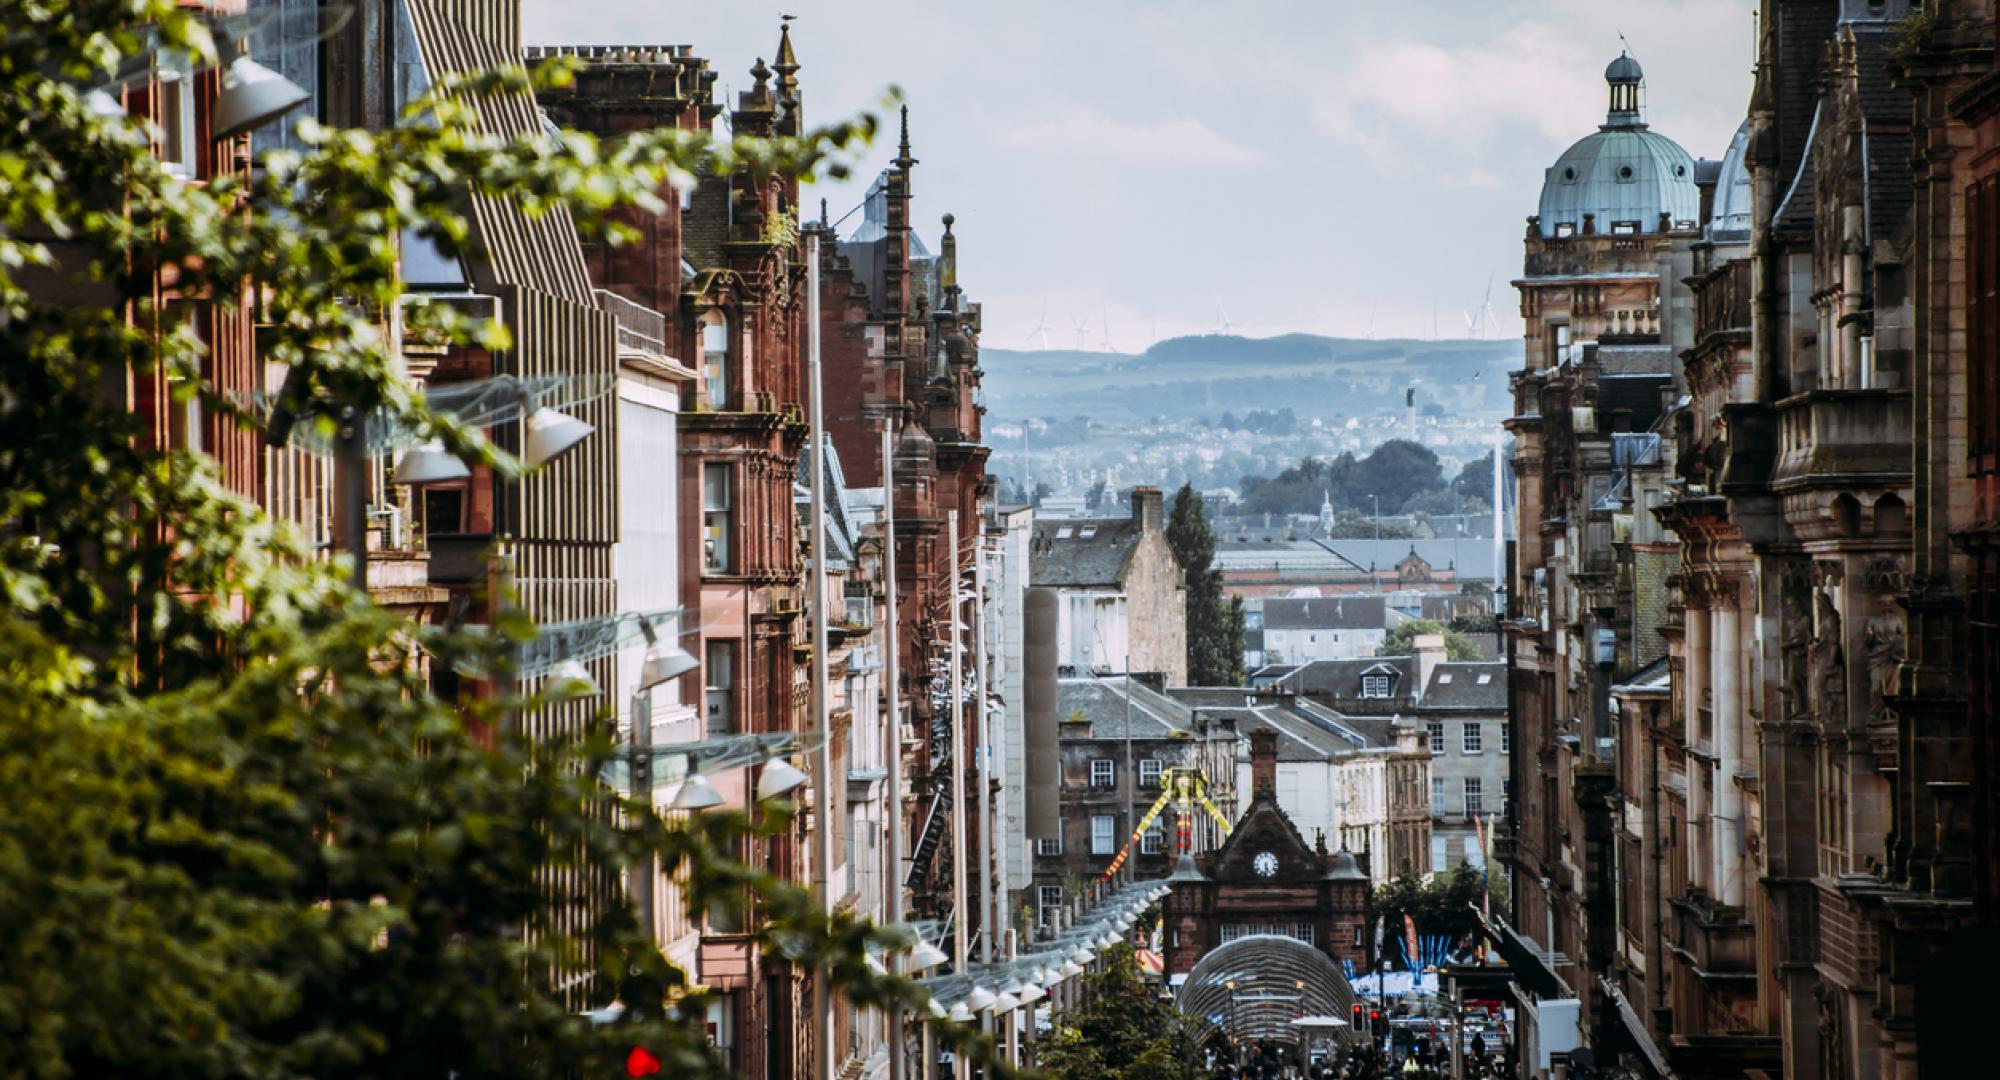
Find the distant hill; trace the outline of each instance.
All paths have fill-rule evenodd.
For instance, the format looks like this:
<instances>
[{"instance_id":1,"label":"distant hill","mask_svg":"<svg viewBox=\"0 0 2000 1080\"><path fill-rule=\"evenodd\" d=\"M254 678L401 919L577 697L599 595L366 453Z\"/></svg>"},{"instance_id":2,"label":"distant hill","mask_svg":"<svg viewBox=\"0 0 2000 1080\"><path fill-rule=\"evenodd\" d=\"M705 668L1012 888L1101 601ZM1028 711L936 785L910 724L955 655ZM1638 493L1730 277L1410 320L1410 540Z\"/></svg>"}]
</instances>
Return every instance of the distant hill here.
<instances>
[{"instance_id":1,"label":"distant hill","mask_svg":"<svg viewBox=\"0 0 2000 1080\"><path fill-rule=\"evenodd\" d=\"M1505 374L1521 364L1518 340L1364 340L1290 334L1265 338L1207 335L1165 339L1140 354L1067 350L981 349L989 408L1000 418L1087 416L1106 422L1209 416L1228 410L1294 408L1301 416L1343 417L1402 410L1404 388L1416 385L1420 403L1435 404L1455 413L1506 412Z\"/></svg>"}]
</instances>

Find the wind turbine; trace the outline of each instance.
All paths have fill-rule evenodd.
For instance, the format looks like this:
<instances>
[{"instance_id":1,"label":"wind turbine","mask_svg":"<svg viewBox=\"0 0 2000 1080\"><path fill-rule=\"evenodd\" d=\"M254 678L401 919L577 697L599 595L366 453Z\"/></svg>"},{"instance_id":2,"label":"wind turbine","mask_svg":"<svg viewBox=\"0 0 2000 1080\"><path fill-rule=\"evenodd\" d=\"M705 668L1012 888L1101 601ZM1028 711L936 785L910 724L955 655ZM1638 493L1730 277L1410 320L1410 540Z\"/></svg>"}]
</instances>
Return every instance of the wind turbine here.
<instances>
[{"instance_id":1,"label":"wind turbine","mask_svg":"<svg viewBox=\"0 0 2000 1080\"><path fill-rule=\"evenodd\" d=\"M1046 301L1044 301L1037 325L1028 335L1030 339L1039 338L1040 347L1042 351L1048 351L1048 342L1046 324Z\"/></svg>"},{"instance_id":2,"label":"wind turbine","mask_svg":"<svg viewBox=\"0 0 2000 1080\"><path fill-rule=\"evenodd\" d=\"M1219 295L1216 299L1218 318L1216 333L1225 336L1230 334L1234 324L1229 319Z\"/></svg>"},{"instance_id":3,"label":"wind turbine","mask_svg":"<svg viewBox=\"0 0 2000 1080\"><path fill-rule=\"evenodd\" d=\"M1482 303L1475 316L1473 330L1476 336L1483 340L1490 336L1497 318L1490 301L1495 275L1489 272L1489 280Z\"/></svg>"},{"instance_id":4,"label":"wind turbine","mask_svg":"<svg viewBox=\"0 0 2000 1080\"><path fill-rule=\"evenodd\" d=\"M1101 313L1100 319L1101 327L1101 346L1105 352L1115 352L1116 350L1109 335L1108 309L1104 309Z\"/></svg>"},{"instance_id":5,"label":"wind turbine","mask_svg":"<svg viewBox=\"0 0 2000 1080\"><path fill-rule=\"evenodd\" d=\"M1084 351L1088 321L1087 317L1081 321L1076 320L1072 315L1071 320L1075 329L1075 351Z\"/></svg>"}]
</instances>

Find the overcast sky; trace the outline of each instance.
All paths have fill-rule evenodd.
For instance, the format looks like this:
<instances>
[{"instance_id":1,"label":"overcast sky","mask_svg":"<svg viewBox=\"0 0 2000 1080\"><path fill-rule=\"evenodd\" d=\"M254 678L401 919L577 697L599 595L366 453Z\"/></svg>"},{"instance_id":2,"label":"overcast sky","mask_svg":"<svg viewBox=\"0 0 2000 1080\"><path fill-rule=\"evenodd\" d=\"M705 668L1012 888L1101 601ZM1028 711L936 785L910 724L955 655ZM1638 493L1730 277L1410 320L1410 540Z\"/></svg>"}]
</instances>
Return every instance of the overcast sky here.
<instances>
[{"instance_id":1,"label":"overcast sky","mask_svg":"<svg viewBox=\"0 0 2000 1080\"><path fill-rule=\"evenodd\" d=\"M987 346L1025 347L1044 318L1050 346L1084 344L1138 352L1154 339L1212 330L1225 313L1237 332L1431 337L1462 336L1491 279L1498 337L1518 335L1518 308L1507 282L1520 268L1525 217L1535 211L1544 169L1572 142L1594 130L1607 108L1602 71L1626 38L1647 72L1648 121L1698 157L1720 157L1743 115L1750 87L1754 0L774 0L524 0L526 44L692 44L732 94L748 87L753 61L774 56L780 11L799 16L793 31L808 122L824 122L871 107L890 83L903 87L911 108L917 224L933 240L943 212L956 214L961 281L984 306ZM807 206L825 196L836 218L861 200L861 180L808 192ZM859 176L872 177L894 153L894 132L867 151Z\"/></svg>"}]
</instances>

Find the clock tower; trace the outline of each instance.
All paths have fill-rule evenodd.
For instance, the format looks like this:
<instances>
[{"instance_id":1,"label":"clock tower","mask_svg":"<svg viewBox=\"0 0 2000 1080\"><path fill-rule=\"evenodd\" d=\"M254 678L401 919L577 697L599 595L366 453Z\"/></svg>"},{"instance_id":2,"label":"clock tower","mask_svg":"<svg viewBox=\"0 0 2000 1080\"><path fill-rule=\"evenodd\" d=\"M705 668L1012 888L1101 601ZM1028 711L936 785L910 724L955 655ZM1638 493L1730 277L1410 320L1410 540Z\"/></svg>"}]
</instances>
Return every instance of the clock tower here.
<instances>
[{"instance_id":1,"label":"clock tower","mask_svg":"<svg viewBox=\"0 0 2000 1080\"><path fill-rule=\"evenodd\" d=\"M1351 960L1357 970L1367 966L1364 942L1369 900L1368 875L1350 851L1327 852L1322 837L1310 844L1280 807L1276 799L1277 731L1265 727L1251 732L1252 798L1224 845L1200 857L1184 853L1168 882L1172 890L1165 904L1166 960L1169 977L1187 974L1201 957L1228 942L1256 934L1272 934L1296 939L1329 956L1337 964Z\"/></svg>"}]
</instances>

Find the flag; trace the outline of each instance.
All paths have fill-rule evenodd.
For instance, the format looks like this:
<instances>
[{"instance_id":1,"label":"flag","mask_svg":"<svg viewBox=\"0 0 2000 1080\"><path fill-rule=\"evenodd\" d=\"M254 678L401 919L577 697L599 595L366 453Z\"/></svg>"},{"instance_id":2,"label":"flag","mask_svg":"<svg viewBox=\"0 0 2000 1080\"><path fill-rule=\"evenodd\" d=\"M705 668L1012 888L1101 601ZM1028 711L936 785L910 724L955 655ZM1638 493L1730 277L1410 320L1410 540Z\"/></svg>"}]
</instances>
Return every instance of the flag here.
<instances>
[{"instance_id":1,"label":"flag","mask_svg":"<svg viewBox=\"0 0 2000 1080\"><path fill-rule=\"evenodd\" d=\"M1419 970L1419 960L1418 937L1416 927L1413 919L1407 912L1403 914L1406 954L1410 958L1412 972Z\"/></svg>"},{"instance_id":2,"label":"flag","mask_svg":"<svg viewBox=\"0 0 2000 1080\"><path fill-rule=\"evenodd\" d=\"M1490 903L1490 875L1491 853L1488 838L1490 830L1482 827L1479 814L1472 814L1472 819L1475 829L1477 843L1481 854L1482 890L1482 909L1486 918L1490 921L1491 916Z\"/></svg>"}]
</instances>

